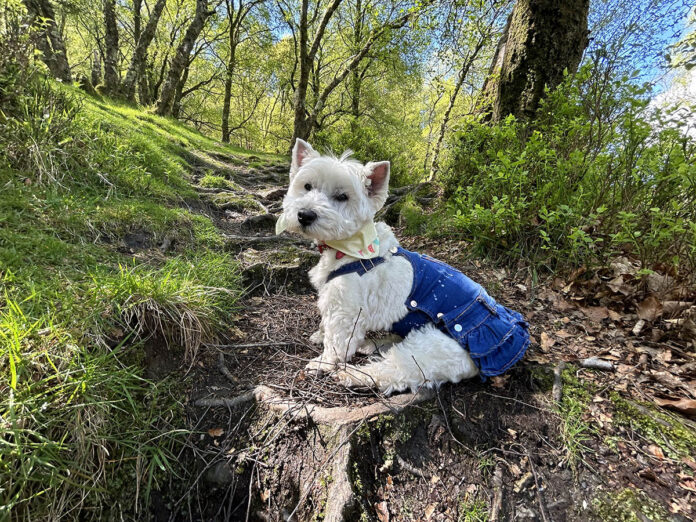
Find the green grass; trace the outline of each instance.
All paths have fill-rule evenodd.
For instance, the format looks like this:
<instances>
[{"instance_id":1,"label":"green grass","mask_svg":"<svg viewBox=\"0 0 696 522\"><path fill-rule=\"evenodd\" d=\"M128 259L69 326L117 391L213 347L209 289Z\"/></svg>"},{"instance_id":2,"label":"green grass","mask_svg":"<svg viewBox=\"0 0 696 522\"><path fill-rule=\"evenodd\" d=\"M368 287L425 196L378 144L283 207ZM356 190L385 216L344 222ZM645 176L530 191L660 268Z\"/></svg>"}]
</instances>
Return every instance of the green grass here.
<instances>
[{"instance_id":1,"label":"green grass","mask_svg":"<svg viewBox=\"0 0 696 522\"><path fill-rule=\"evenodd\" d=\"M215 340L219 331L227 325L240 293L236 263L223 252L223 239L209 218L189 211L185 202L197 199L190 172L201 167L201 157L214 154L242 159L252 153L221 144L171 120L159 118L132 107L87 97L69 88L53 86L39 93L26 111L41 110L41 99L59 98L66 107L73 107L69 121L57 114L47 130L40 118L11 120L27 132L0 133L0 367L0 520L138 519L146 513L150 492L165 486L171 474L185 474L176 458L188 433L183 428L183 382L175 376L156 382L145 379L143 341L154 338L166 344L179 361L193 360L201 343ZM137 235L144 243L132 253L126 248L129 235ZM166 237L174 242L165 255L157 248ZM31 155L13 154L26 148L28 142L36 144Z\"/></svg>"},{"instance_id":2,"label":"green grass","mask_svg":"<svg viewBox=\"0 0 696 522\"><path fill-rule=\"evenodd\" d=\"M587 389L588 385L578 380L574 368L570 367L562 372L563 392L561 401L557 408L560 419L560 437L565 450L564 461L574 469L582 462L584 453L588 451L587 444L595 430L585 417L592 397Z\"/></svg>"}]
</instances>

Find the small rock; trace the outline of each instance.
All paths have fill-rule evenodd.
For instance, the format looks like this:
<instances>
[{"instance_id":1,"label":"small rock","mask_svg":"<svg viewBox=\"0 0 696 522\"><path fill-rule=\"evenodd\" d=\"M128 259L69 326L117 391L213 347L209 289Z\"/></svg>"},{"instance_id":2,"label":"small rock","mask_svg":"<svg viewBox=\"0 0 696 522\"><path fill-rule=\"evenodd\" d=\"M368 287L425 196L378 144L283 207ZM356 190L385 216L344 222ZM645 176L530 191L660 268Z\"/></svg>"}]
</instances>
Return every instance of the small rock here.
<instances>
[{"instance_id":1,"label":"small rock","mask_svg":"<svg viewBox=\"0 0 696 522\"><path fill-rule=\"evenodd\" d=\"M234 477L234 473L228 461L221 461L216 464L207 470L204 476L204 480L208 483L216 487L223 487L229 485L232 481Z\"/></svg>"}]
</instances>

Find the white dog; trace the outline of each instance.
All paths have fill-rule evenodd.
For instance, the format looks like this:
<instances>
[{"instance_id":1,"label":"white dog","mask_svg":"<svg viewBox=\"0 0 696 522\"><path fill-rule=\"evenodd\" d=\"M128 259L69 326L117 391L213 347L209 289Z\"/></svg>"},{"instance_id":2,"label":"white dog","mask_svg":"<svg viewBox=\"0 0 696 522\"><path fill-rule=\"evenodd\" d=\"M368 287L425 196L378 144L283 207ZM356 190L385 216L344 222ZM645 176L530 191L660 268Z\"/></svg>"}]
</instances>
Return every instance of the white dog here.
<instances>
[{"instance_id":1,"label":"white dog","mask_svg":"<svg viewBox=\"0 0 696 522\"><path fill-rule=\"evenodd\" d=\"M434 259L403 250L387 224L372 222L387 197L390 168L389 162L371 162L364 165L350 158L350 152L338 158L321 155L299 138L293 148L289 187L276 228L277 233L288 230L316 240L321 253L320 261L309 273L311 282L319 293L318 306L321 313L321 328L310 337L312 341L323 345L323 354L307 364L310 371L336 371L335 376L348 386L374 386L386 393L459 381L479 374L483 377L501 374L522 357L529 343L527 325L521 315L496 303L482 287L451 267ZM346 364L357 351L372 352L365 335L371 331L392 331L400 340L381 352L381 357L359 367Z\"/></svg>"}]
</instances>

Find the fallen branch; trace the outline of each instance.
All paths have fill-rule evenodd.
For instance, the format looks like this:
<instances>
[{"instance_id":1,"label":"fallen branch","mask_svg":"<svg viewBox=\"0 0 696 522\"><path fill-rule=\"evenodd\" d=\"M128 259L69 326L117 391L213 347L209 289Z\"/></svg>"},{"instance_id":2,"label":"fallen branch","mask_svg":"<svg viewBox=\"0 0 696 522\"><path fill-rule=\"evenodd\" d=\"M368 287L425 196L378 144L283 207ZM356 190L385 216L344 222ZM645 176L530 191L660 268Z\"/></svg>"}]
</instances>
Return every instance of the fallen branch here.
<instances>
[{"instance_id":1,"label":"fallen branch","mask_svg":"<svg viewBox=\"0 0 696 522\"><path fill-rule=\"evenodd\" d=\"M527 450L527 455L529 464L534 477L534 480L536 489L537 497L541 515L543 522L550 522L546 512L546 508L544 503L540 486L537 472L532 460L531 454Z\"/></svg>"},{"instance_id":2,"label":"fallen branch","mask_svg":"<svg viewBox=\"0 0 696 522\"><path fill-rule=\"evenodd\" d=\"M256 397L255 390L250 390L239 396L232 398L206 398L200 399L194 402L194 405L200 407L223 407L232 408L248 402L254 401Z\"/></svg>"},{"instance_id":3,"label":"fallen branch","mask_svg":"<svg viewBox=\"0 0 696 522\"><path fill-rule=\"evenodd\" d=\"M233 384L237 384L239 380L235 378L226 366L224 359L224 355L221 351L219 354L218 364L220 372Z\"/></svg>"},{"instance_id":4,"label":"fallen branch","mask_svg":"<svg viewBox=\"0 0 696 522\"><path fill-rule=\"evenodd\" d=\"M396 454L396 459L399 466L406 471L420 478L426 479L425 474L421 469L416 467L412 465L406 461L400 456Z\"/></svg>"},{"instance_id":5,"label":"fallen branch","mask_svg":"<svg viewBox=\"0 0 696 522\"><path fill-rule=\"evenodd\" d=\"M492 480L493 492L493 500L491 505L489 518L490 522L498 522L502 505L503 492L502 475L502 467L499 462L496 466Z\"/></svg>"},{"instance_id":6,"label":"fallen branch","mask_svg":"<svg viewBox=\"0 0 696 522\"><path fill-rule=\"evenodd\" d=\"M552 396L554 403L559 404L562 398L562 389L563 385L562 380L562 373L566 366L566 362L561 362L556 365L554 372L554 380L552 392Z\"/></svg>"},{"instance_id":7,"label":"fallen branch","mask_svg":"<svg viewBox=\"0 0 696 522\"><path fill-rule=\"evenodd\" d=\"M582 368L599 370L606 371L613 371L614 367L612 363L608 361L595 357L591 357L580 361L580 365Z\"/></svg>"}]
</instances>

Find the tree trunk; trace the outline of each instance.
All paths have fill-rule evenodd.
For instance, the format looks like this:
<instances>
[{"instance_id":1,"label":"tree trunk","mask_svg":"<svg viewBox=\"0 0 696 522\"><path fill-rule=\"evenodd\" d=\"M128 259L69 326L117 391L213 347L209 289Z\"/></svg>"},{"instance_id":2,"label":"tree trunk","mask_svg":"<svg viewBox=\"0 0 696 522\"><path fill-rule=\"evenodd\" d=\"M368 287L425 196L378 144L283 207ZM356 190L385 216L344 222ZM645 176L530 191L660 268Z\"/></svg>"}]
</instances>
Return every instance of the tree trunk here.
<instances>
[{"instance_id":1,"label":"tree trunk","mask_svg":"<svg viewBox=\"0 0 696 522\"><path fill-rule=\"evenodd\" d=\"M298 83L294 95L294 121L293 134L290 146L292 148L297 138L305 140L309 138L309 129L307 125L307 121L306 98L310 72L311 62L308 52L308 0L302 0L300 22L300 40L299 45L300 49L299 64L300 69Z\"/></svg>"},{"instance_id":2,"label":"tree trunk","mask_svg":"<svg viewBox=\"0 0 696 522\"><path fill-rule=\"evenodd\" d=\"M576 71L588 42L587 20L590 0L518 0L510 17L493 59L489 76L484 86L484 111L489 119L496 122L511 114L523 120L533 119L546 87L555 88L563 79L565 70L572 74Z\"/></svg>"},{"instance_id":3,"label":"tree trunk","mask_svg":"<svg viewBox=\"0 0 696 522\"><path fill-rule=\"evenodd\" d=\"M355 121L360 117L360 101L362 82L361 73L358 67L352 72L351 83L351 113ZM356 0L355 8L356 12L356 17L354 25L353 52L355 55L360 51L362 40L362 33L363 17L362 0Z\"/></svg>"},{"instance_id":4,"label":"tree trunk","mask_svg":"<svg viewBox=\"0 0 696 522\"><path fill-rule=\"evenodd\" d=\"M95 49L92 54L91 80L92 85L96 87L100 83L102 78L101 63L99 52Z\"/></svg>"},{"instance_id":5,"label":"tree trunk","mask_svg":"<svg viewBox=\"0 0 696 522\"><path fill-rule=\"evenodd\" d=\"M119 46L119 39L116 12L115 8L116 4L115 0L104 0L103 4L103 8L105 31L105 50L104 79L105 91L108 95L118 93L120 80L118 68Z\"/></svg>"},{"instance_id":6,"label":"tree trunk","mask_svg":"<svg viewBox=\"0 0 696 522\"><path fill-rule=\"evenodd\" d=\"M188 79L190 71L190 62L186 67L177 86L174 97L171 114L175 118L179 118L181 107L181 103L183 96L183 90Z\"/></svg>"},{"instance_id":7,"label":"tree trunk","mask_svg":"<svg viewBox=\"0 0 696 522\"><path fill-rule=\"evenodd\" d=\"M213 13L208 10L208 0L197 0L196 5L196 13L183 38L171 63L168 75L161 92L156 111L160 115L171 115L173 109L176 93L183 71L188 65L190 53L207 19Z\"/></svg>"},{"instance_id":8,"label":"tree trunk","mask_svg":"<svg viewBox=\"0 0 696 522\"><path fill-rule=\"evenodd\" d=\"M72 81L71 73L67 57L66 47L61 33L55 19L55 13L50 0L25 0L25 4L33 22L40 25L41 29L38 35L37 46L42 53L42 59L51 73L55 78L67 83Z\"/></svg>"},{"instance_id":9,"label":"tree trunk","mask_svg":"<svg viewBox=\"0 0 696 522\"><path fill-rule=\"evenodd\" d=\"M233 58L230 58L226 73L224 89L224 95L222 113L222 143L229 143L230 141L229 119L230 113L231 99L232 73L234 65Z\"/></svg>"},{"instance_id":10,"label":"tree trunk","mask_svg":"<svg viewBox=\"0 0 696 522\"><path fill-rule=\"evenodd\" d=\"M429 178L428 181L432 180L439 169L439 158L446 131L448 126L452 111L456 103L457 98L463 84L468 75L470 69L484 45L487 39L485 35L482 35L474 50L466 57L459 74L455 88L450 97L448 106L444 114L442 123L439 130L438 137L433 153Z\"/></svg>"},{"instance_id":11,"label":"tree trunk","mask_svg":"<svg viewBox=\"0 0 696 522\"><path fill-rule=\"evenodd\" d=\"M141 80L144 73L147 53L148 48L155 35L158 23L163 10L166 4L166 0L157 0L149 19L144 30L138 39L122 88L122 92L125 98L130 101L135 101L135 96L136 84ZM143 87L141 82L141 91Z\"/></svg>"}]
</instances>

